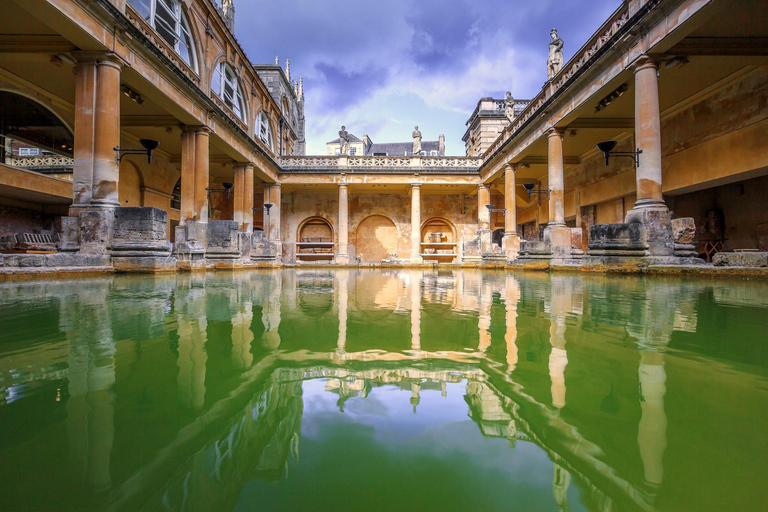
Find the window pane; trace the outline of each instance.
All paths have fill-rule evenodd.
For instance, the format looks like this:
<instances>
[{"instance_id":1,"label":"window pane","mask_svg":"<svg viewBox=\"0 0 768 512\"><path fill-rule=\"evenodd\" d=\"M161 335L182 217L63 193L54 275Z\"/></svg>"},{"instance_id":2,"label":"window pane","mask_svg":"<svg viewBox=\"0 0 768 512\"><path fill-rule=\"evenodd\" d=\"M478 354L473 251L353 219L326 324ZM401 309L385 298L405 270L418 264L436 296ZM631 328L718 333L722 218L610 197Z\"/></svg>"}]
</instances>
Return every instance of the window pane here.
<instances>
[{"instance_id":1,"label":"window pane","mask_svg":"<svg viewBox=\"0 0 768 512\"><path fill-rule=\"evenodd\" d=\"M129 0L129 4L136 9L139 14L146 19L149 19L151 12L150 4L151 0Z\"/></svg>"},{"instance_id":2,"label":"window pane","mask_svg":"<svg viewBox=\"0 0 768 512\"><path fill-rule=\"evenodd\" d=\"M221 85L222 79L221 68L223 65L223 63L216 67L214 73L211 86L212 89L217 95L221 95Z\"/></svg>"}]
</instances>

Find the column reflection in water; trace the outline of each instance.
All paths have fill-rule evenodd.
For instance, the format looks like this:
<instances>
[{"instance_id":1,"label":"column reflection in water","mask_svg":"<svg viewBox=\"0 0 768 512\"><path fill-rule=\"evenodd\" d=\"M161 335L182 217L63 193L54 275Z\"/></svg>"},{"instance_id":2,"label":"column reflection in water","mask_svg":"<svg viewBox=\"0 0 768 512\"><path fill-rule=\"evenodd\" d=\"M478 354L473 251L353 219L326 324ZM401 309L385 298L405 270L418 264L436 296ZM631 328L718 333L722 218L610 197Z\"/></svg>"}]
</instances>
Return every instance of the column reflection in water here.
<instances>
[{"instance_id":1,"label":"column reflection in water","mask_svg":"<svg viewBox=\"0 0 768 512\"><path fill-rule=\"evenodd\" d=\"M79 480L84 482L98 492L107 490L112 486L110 468L112 447L114 440L114 402L113 387L115 383L115 343L113 339L110 311L105 303L109 292L109 283L92 282L87 284L80 293L61 302L60 327L66 335L70 345L68 380L69 397L66 405L67 413L67 432L72 466Z\"/></svg>"},{"instance_id":2,"label":"column reflection in water","mask_svg":"<svg viewBox=\"0 0 768 512\"><path fill-rule=\"evenodd\" d=\"M239 299L236 304L236 312L232 319L232 356L233 366L238 369L244 369L250 367L253 361L253 357L251 349L254 337L251 327L253 320L253 304L250 299L249 276L246 274L240 273L236 275L239 281L241 293Z\"/></svg>"},{"instance_id":3,"label":"column reflection in water","mask_svg":"<svg viewBox=\"0 0 768 512\"><path fill-rule=\"evenodd\" d=\"M262 313L262 321L265 330L262 343L265 348L276 350L280 345L281 339L278 331L281 320L281 308L282 280L282 273L274 272L268 275L268 284L269 288L267 296L264 301ZM295 279L292 279L292 286L288 288L292 293L294 297L296 296Z\"/></svg>"},{"instance_id":4,"label":"column reflection in water","mask_svg":"<svg viewBox=\"0 0 768 512\"><path fill-rule=\"evenodd\" d=\"M491 335L490 331L491 323L492 291L491 283L487 280L488 276L481 274L479 279L478 294L478 319L479 341L478 348L480 352L485 352L491 347Z\"/></svg>"},{"instance_id":5,"label":"column reflection in water","mask_svg":"<svg viewBox=\"0 0 768 512\"><path fill-rule=\"evenodd\" d=\"M504 298L505 306L505 320L506 328L505 332L506 354L506 360L509 367L507 372L511 373L516 367L518 360L518 349L516 344L517 336L517 319L518 315L517 308L521 295L519 283L512 273L507 273L505 280Z\"/></svg>"},{"instance_id":6,"label":"column reflection in water","mask_svg":"<svg viewBox=\"0 0 768 512\"><path fill-rule=\"evenodd\" d=\"M568 362L567 353L565 349L566 341L566 318L571 309L571 294L565 277L553 275L551 279L551 293L549 305L545 308L550 314L550 339L551 349L548 368L551 381L551 393L553 406L559 409L566 405L566 395L565 372Z\"/></svg>"},{"instance_id":7,"label":"column reflection in water","mask_svg":"<svg viewBox=\"0 0 768 512\"><path fill-rule=\"evenodd\" d=\"M338 270L334 275L336 298L336 302L338 313L339 325L338 333L337 351L344 352L346 348L348 311L349 291L350 270Z\"/></svg>"},{"instance_id":8,"label":"column reflection in water","mask_svg":"<svg viewBox=\"0 0 768 512\"><path fill-rule=\"evenodd\" d=\"M627 326L628 333L636 339L640 355L638 373L641 415L638 427L638 446L643 465L645 481L653 486L661 486L664 477L663 456L667 446L666 432L667 428L667 419L664 407L664 399L666 388L665 353L670 341L677 309L676 304L680 299L676 288L664 286L648 286L646 290L646 302L635 314L632 323Z\"/></svg>"},{"instance_id":9,"label":"column reflection in water","mask_svg":"<svg viewBox=\"0 0 768 512\"><path fill-rule=\"evenodd\" d=\"M422 300L421 283L423 273L417 270L413 270L409 272L411 299L411 349L417 351L421 351L421 298Z\"/></svg>"},{"instance_id":10,"label":"column reflection in water","mask_svg":"<svg viewBox=\"0 0 768 512\"><path fill-rule=\"evenodd\" d=\"M195 273L179 275L175 296L179 339L177 364L179 368L177 380L180 403L194 410L200 410L204 406L206 390L205 385L207 357L205 346L207 342L207 321L205 275Z\"/></svg>"},{"instance_id":11,"label":"column reflection in water","mask_svg":"<svg viewBox=\"0 0 768 512\"><path fill-rule=\"evenodd\" d=\"M565 511L569 509L568 505L567 494L570 483L572 478L569 472L555 462L554 467L554 473L552 485L553 496L560 512Z\"/></svg>"}]
</instances>

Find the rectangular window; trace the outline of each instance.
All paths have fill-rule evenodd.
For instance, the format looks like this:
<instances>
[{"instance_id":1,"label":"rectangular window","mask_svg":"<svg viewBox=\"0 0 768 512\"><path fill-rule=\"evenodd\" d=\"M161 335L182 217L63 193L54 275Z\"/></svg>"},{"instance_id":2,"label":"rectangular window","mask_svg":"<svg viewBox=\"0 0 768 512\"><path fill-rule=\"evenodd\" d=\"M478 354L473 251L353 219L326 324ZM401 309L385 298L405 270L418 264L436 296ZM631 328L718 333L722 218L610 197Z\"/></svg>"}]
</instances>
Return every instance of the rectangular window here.
<instances>
[{"instance_id":1,"label":"rectangular window","mask_svg":"<svg viewBox=\"0 0 768 512\"><path fill-rule=\"evenodd\" d=\"M40 149L36 148L19 148L18 153L19 156L39 156L40 154Z\"/></svg>"},{"instance_id":2,"label":"rectangular window","mask_svg":"<svg viewBox=\"0 0 768 512\"><path fill-rule=\"evenodd\" d=\"M350 156L355 156L356 154L356 149L358 148L350 148Z\"/></svg>"},{"instance_id":3,"label":"rectangular window","mask_svg":"<svg viewBox=\"0 0 768 512\"><path fill-rule=\"evenodd\" d=\"M438 151L432 150L430 152L430 156L438 156Z\"/></svg>"},{"instance_id":4,"label":"rectangular window","mask_svg":"<svg viewBox=\"0 0 768 512\"><path fill-rule=\"evenodd\" d=\"M338 156L339 156L341 151L340 148L336 148L335 151L335 155Z\"/></svg>"},{"instance_id":5,"label":"rectangular window","mask_svg":"<svg viewBox=\"0 0 768 512\"><path fill-rule=\"evenodd\" d=\"M374 153L373 156L377 156L384 157L388 156L388 153Z\"/></svg>"}]
</instances>

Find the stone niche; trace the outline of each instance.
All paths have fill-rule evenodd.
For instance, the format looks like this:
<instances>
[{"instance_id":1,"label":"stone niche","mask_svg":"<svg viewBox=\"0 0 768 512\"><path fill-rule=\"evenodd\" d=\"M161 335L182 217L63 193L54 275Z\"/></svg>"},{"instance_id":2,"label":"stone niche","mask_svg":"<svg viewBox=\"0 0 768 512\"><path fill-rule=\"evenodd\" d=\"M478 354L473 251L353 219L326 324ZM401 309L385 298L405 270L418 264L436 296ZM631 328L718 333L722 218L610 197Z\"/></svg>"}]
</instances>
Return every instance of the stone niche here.
<instances>
[{"instance_id":1,"label":"stone niche","mask_svg":"<svg viewBox=\"0 0 768 512\"><path fill-rule=\"evenodd\" d=\"M152 207L121 207L114 210L114 221L112 229L111 252L112 262L115 270L126 272L150 272L173 271L176 267L176 259L171 256L172 246L167 237L167 212L161 209Z\"/></svg>"}]
</instances>

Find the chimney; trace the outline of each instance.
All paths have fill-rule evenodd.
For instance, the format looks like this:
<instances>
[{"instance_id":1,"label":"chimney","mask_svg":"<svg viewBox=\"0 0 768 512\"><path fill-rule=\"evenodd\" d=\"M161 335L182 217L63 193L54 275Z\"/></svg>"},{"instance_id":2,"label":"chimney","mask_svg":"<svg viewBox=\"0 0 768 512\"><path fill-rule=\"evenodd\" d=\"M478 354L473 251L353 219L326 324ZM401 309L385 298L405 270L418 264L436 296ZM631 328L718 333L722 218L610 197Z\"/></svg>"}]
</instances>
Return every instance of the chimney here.
<instances>
[{"instance_id":1,"label":"chimney","mask_svg":"<svg viewBox=\"0 0 768 512\"><path fill-rule=\"evenodd\" d=\"M445 156L445 135L440 133L439 138L439 155L441 156Z\"/></svg>"}]
</instances>

